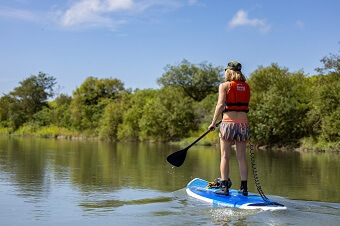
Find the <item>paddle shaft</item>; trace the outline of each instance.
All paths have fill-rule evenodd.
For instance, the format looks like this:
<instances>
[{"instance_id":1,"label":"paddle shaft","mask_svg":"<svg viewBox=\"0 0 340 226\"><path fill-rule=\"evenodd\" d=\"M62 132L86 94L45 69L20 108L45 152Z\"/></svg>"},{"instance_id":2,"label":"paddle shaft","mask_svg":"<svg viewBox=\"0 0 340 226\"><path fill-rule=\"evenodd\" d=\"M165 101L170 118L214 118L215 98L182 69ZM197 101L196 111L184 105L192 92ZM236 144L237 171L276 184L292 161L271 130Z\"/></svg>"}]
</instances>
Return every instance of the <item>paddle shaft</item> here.
<instances>
[{"instance_id":1,"label":"paddle shaft","mask_svg":"<svg viewBox=\"0 0 340 226\"><path fill-rule=\"evenodd\" d=\"M167 161L171 164L177 167L179 167L184 163L186 156L187 152L191 146L192 147L195 144L201 139L208 134L211 130L209 129L192 143L190 145L183 149L179 151L175 152L171 154L167 157ZM217 127L222 121L221 121L217 123L216 126Z\"/></svg>"},{"instance_id":2,"label":"paddle shaft","mask_svg":"<svg viewBox=\"0 0 340 226\"><path fill-rule=\"evenodd\" d=\"M185 148L188 149L191 147L204 137L210 132L212 131L208 129L207 131L198 138L191 144L187 147ZM216 123L216 127L219 126L219 125L222 121L223 120L219 121L220 122Z\"/></svg>"}]
</instances>

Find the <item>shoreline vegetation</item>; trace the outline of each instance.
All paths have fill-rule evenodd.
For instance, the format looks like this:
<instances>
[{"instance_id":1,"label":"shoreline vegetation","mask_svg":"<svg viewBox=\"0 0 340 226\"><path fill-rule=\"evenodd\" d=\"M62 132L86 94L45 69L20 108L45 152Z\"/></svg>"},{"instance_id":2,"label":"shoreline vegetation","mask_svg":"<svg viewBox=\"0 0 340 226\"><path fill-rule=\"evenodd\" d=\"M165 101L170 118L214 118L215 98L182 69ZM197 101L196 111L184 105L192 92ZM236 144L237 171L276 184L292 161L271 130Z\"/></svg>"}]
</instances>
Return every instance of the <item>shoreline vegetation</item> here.
<instances>
[{"instance_id":1,"label":"shoreline vegetation","mask_svg":"<svg viewBox=\"0 0 340 226\"><path fill-rule=\"evenodd\" d=\"M109 141L108 139L104 139L94 135L90 134L81 133L78 131L72 131L65 128L61 128L53 126L40 128L35 132L23 128L18 131L12 133L6 128L0 127L0 136L21 137L26 137L41 138L63 140L105 140ZM302 138L296 145L290 144L276 144L262 145L258 143L254 143L255 149L265 150L270 149L284 151L290 151L313 152L340 152L340 142L332 142L316 141L310 138ZM202 146L218 146L219 144L218 135L213 132L209 135L208 135L203 139L195 145ZM192 143L197 137L192 136L183 139L179 141L169 141L168 143L181 146L186 146ZM143 141L146 142L151 142L156 143L161 141ZM121 141L124 142L141 142L139 141Z\"/></svg>"},{"instance_id":2,"label":"shoreline vegetation","mask_svg":"<svg viewBox=\"0 0 340 226\"><path fill-rule=\"evenodd\" d=\"M37 75L33 75L23 80L10 92L0 97L0 135L41 137L46 138L82 140L86 139L137 142L167 142L182 145L189 144L207 130L216 105L218 94L218 85L224 81L224 71L223 67L204 62L195 65L184 59L179 65L166 65L164 73L157 81L161 88L137 90L126 89L120 80L113 78L101 78L89 77L73 92L72 96L64 94L56 95L54 91L57 79L42 72ZM335 53L320 59L324 66L316 69L317 75L306 75L303 71L291 72L286 68L274 63L266 67L260 66L246 78L251 90L248 118L251 130L252 141L257 148L261 149L270 148L282 150L313 151L329 151L340 152L340 56ZM219 143L217 131L208 134L198 145L215 145Z\"/></svg>"}]
</instances>

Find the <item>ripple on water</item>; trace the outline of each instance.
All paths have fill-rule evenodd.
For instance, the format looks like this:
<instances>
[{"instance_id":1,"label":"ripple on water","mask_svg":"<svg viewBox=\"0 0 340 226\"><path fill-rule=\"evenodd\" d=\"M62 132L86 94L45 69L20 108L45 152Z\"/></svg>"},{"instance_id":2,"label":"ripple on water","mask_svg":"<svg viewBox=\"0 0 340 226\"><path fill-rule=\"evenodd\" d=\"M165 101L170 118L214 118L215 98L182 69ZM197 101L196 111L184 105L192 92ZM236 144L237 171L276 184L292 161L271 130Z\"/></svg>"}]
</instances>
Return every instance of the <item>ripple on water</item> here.
<instances>
[{"instance_id":1,"label":"ripple on water","mask_svg":"<svg viewBox=\"0 0 340 226\"><path fill-rule=\"evenodd\" d=\"M105 194L91 194L87 196L82 198L79 203L78 206L82 207L84 211L91 212L104 212L117 210L117 208L127 206L140 206L152 204L163 203L171 202L174 198L170 195L166 195L166 193L162 193L155 191L144 189L130 189L129 188L125 189L119 190L112 193Z\"/></svg>"}]
</instances>

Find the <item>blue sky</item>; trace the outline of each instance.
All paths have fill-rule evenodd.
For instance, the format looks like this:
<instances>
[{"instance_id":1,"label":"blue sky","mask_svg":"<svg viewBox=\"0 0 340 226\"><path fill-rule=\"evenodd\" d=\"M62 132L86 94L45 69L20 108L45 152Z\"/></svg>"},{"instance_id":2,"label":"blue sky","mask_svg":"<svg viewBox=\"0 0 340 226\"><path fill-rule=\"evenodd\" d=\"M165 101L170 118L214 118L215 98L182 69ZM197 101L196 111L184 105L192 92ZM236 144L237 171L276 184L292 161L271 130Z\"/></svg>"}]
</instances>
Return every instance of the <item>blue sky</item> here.
<instances>
[{"instance_id":1,"label":"blue sky","mask_svg":"<svg viewBox=\"0 0 340 226\"><path fill-rule=\"evenodd\" d=\"M258 0L47 0L0 0L0 95L10 92L21 81L31 75L36 75L41 71L56 77L62 93L71 94L89 75L101 78L117 78L124 82L126 88L159 88L156 81L164 72L166 64L175 65L186 59L195 64L206 61L216 66L224 66L228 61L237 60L243 64L243 72L248 75L260 65L267 66L274 62L289 68L291 72L302 69L309 75L315 74L314 68L321 66L320 59L330 53L339 52L340 30L340 0L292 0L280 1Z\"/></svg>"}]
</instances>

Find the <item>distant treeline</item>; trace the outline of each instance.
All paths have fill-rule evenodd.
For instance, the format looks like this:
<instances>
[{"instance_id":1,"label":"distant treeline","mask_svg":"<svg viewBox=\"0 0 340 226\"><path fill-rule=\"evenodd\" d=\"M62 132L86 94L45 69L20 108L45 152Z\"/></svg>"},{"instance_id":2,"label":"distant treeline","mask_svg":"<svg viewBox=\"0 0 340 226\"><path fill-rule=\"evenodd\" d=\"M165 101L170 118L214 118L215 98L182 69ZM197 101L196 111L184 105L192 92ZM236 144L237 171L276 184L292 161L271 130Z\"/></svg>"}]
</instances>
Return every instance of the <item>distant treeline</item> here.
<instances>
[{"instance_id":1,"label":"distant treeline","mask_svg":"<svg viewBox=\"0 0 340 226\"><path fill-rule=\"evenodd\" d=\"M126 89L120 80L113 78L101 79L89 76L70 96L61 93L52 101L48 101L55 96L56 78L41 72L25 79L12 91L0 97L0 134L33 135L47 137L97 137L103 139L137 141L178 141L198 134L206 130L211 121L217 100L218 85L225 80L223 67L204 62L195 65L184 59L179 65L166 65L164 74L157 81L161 88L157 89L132 90ZM316 69L317 75L306 75L303 71L291 72L286 68L274 63L266 67L261 66L249 75L247 80L251 89L250 110L248 114L253 139L259 144L298 144L307 140L317 143L339 143L340 129L340 57L334 53L321 59L324 67Z\"/></svg>"}]
</instances>

